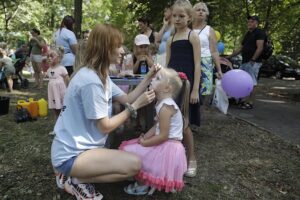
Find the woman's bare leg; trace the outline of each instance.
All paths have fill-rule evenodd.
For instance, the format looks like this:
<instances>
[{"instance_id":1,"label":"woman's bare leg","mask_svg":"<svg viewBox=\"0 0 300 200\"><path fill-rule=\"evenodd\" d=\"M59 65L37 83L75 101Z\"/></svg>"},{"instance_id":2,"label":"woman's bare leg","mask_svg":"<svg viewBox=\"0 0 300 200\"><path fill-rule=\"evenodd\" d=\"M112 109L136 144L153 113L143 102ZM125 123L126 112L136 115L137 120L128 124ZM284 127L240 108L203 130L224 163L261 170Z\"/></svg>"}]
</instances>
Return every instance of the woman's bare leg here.
<instances>
[{"instance_id":1,"label":"woman's bare leg","mask_svg":"<svg viewBox=\"0 0 300 200\"><path fill-rule=\"evenodd\" d=\"M38 86L38 80L39 82L38 75L38 70L37 63L34 61L32 61L32 65L34 72L34 76L36 87Z\"/></svg>"},{"instance_id":2,"label":"woman's bare leg","mask_svg":"<svg viewBox=\"0 0 300 200\"><path fill-rule=\"evenodd\" d=\"M8 92L12 92L13 90L13 81L12 76L8 76L7 79L8 88Z\"/></svg>"},{"instance_id":3,"label":"woman's bare leg","mask_svg":"<svg viewBox=\"0 0 300 200\"><path fill-rule=\"evenodd\" d=\"M92 149L84 152L77 157L74 163L73 167L71 171L71 176L77 178L80 182L85 183L94 183L115 182L119 181L124 180L137 174L141 167L141 162L138 156L124 151L101 148L96 149Z\"/></svg>"},{"instance_id":4,"label":"woman's bare leg","mask_svg":"<svg viewBox=\"0 0 300 200\"><path fill-rule=\"evenodd\" d=\"M33 61L32 60L32 64L34 71L34 76L36 84L37 87L41 88L43 84L42 71L41 63L40 63Z\"/></svg>"}]
</instances>

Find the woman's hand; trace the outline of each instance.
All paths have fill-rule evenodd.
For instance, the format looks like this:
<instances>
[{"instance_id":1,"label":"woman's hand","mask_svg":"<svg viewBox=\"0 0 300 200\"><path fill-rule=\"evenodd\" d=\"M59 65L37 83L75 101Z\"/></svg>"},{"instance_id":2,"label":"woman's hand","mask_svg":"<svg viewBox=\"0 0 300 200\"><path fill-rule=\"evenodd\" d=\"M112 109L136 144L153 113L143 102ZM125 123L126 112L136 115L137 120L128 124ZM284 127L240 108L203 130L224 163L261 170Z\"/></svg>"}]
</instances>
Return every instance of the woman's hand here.
<instances>
[{"instance_id":1,"label":"woman's hand","mask_svg":"<svg viewBox=\"0 0 300 200\"><path fill-rule=\"evenodd\" d=\"M132 105L132 107L136 110L137 110L142 107L149 104L150 103L155 99L155 95L154 90L149 90L151 91L147 91L142 94L136 99Z\"/></svg>"},{"instance_id":2,"label":"woman's hand","mask_svg":"<svg viewBox=\"0 0 300 200\"><path fill-rule=\"evenodd\" d=\"M162 67L162 66L158 64L154 64L149 70L149 72L147 74L148 77L146 77L152 79L155 75Z\"/></svg>"},{"instance_id":3,"label":"woman's hand","mask_svg":"<svg viewBox=\"0 0 300 200\"><path fill-rule=\"evenodd\" d=\"M195 90L192 90L190 97L190 102L191 104L195 104L199 102L199 91Z\"/></svg>"}]
</instances>

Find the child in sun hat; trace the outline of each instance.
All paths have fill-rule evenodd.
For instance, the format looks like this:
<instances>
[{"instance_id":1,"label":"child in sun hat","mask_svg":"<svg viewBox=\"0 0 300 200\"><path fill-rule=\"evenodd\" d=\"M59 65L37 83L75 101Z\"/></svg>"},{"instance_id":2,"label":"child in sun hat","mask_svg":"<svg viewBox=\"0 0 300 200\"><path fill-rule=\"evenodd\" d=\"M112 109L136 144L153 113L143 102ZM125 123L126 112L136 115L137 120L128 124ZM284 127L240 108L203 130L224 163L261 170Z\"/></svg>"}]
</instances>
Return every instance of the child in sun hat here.
<instances>
[{"instance_id":1,"label":"child in sun hat","mask_svg":"<svg viewBox=\"0 0 300 200\"><path fill-rule=\"evenodd\" d=\"M146 74L153 65L153 62L149 47L150 46L150 42L148 37L147 36L143 34L140 34L136 36L134 41L133 60L134 65L133 66L133 70L134 74Z\"/></svg>"}]
</instances>

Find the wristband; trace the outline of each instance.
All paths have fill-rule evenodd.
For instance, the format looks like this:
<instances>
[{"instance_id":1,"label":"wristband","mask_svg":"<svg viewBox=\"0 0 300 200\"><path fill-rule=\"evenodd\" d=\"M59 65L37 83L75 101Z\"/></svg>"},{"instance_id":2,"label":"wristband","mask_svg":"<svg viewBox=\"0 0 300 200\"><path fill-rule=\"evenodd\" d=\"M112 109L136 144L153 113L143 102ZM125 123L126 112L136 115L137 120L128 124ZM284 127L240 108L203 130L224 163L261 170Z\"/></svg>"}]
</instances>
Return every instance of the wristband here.
<instances>
[{"instance_id":1,"label":"wristband","mask_svg":"<svg viewBox=\"0 0 300 200\"><path fill-rule=\"evenodd\" d=\"M125 104L126 110L127 108L130 113L130 116L133 118L137 118L137 111L133 108L131 104L127 103Z\"/></svg>"}]
</instances>

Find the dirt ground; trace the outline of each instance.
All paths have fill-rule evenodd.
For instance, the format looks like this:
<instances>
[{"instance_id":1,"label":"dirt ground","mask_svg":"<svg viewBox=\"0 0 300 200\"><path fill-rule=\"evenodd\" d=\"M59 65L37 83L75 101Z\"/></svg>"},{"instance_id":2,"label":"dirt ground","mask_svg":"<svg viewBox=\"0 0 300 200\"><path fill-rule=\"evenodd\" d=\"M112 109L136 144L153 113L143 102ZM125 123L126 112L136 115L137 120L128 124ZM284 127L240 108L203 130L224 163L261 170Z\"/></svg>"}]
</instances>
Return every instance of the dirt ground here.
<instances>
[{"instance_id":1,"label":"dirt ground","mask_svg":"<svg viewBox=\"0 0 300 200\"><path fill-rule=\"evenodd\" d=\"M179 200L200 199L300 199L300 147L289 143L269 132L260 129L252 125L228 115L224 115L210 107L204 114L205 118L202 127L194 133L196 150L199 168L196 178L185 178L186 185L182 193L168 194L156 191L152 197L147 196L133 197L124 193L122 188L130 182L123 182L111 184L96 184L97 189L104 195L106 200L119 200L134 199L138 200L149 199L158 199L162 200L171 199ZM0 117L0 199L24 199L28 200L39 199L51 200L62 199L75 199L56 187L55 180L50 161L50 150L53 137L48 135L54 124L52 113L45 117L32 122L18 123L13 122L13 115L17 99L36 98L46 98L46 90L28 89L9 94L0 89L0 96L11 96L9 114ZM117 146L119 141L130 136L115 135L114 146ZM131 127L128 132L133 136Z\"/></svg>"}]
</instances>

